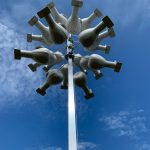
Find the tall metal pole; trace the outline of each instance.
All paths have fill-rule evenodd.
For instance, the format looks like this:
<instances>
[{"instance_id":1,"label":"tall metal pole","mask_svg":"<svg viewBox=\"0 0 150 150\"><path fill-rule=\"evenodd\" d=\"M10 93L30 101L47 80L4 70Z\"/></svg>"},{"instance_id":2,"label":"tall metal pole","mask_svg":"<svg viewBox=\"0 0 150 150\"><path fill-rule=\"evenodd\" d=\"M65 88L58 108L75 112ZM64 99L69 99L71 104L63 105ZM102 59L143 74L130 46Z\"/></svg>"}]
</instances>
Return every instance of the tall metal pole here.
<instances>
[{"instance_id":1,"label":"tall metal pole","mask_svg":"<svg viewBox=\"0 0 150 150\"><path fill-rule=\"evenodd\" d=\"M77 142L76 121L76 109L75 102L74 89L73 72L73 43L71 39L71 34L70 37L67 41L67 49L68 65L68 84L69 82L68 87L68 150L77 150Z\"/></svg>"}]
</instances>

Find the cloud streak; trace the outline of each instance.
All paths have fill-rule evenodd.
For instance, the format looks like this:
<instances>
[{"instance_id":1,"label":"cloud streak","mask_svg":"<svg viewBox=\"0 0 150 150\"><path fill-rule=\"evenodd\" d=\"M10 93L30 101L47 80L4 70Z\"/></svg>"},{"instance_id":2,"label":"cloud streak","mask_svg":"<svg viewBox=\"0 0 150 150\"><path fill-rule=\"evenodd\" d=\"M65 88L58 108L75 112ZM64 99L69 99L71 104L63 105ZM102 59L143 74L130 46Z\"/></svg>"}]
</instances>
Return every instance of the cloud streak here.
<instances>
[{"instance_id":1,"label":"cloud streak","mask_svg":"<svg viewBox=\"0 0 150 150\"><path fill-rule=\"evenodd\" d=\"M33 81L39 81L39 79L37 75L36 76L32 74L26 66L27 66L28 62L28 60L15 61L13 57L13 49L16 48L26 48L28 43L24 42L24 38L11 29L8 28L8 27L1 24L0 25L0 35L1 33L0 42L1 57L0 59L1 63L0 72L1 72L0 76L1 90L0 92L1 102L5 99L5 101L8 97L8 99L12 97L17 98L17 97L22 95L23 93L23 96L31 95L32 91L31 88L25 88L30 86L33 87L35 86L35 82ZM30 80L33 79L32 81Z\"/></svg>"},{"instance_id":2,"label":"cloud streak","mask_svg":"<svg viewBox=\"0 0 150 150\"><path fill-rule=\"evenodd\" d=\"M150 150L150 144L145 143L138 149L141 150Z\"/></svg>"},{"instance_id":3,"label":"cloud streak","mask_svg":"<svg viewBox=\"0 0 150 150\"><path fill-rule=\"evenodd\" d=\"M78 145L78 150L97 150L97 145L95 143L89 142L80 142Z\"/></svg>"},{"instance_id":4,"label":"cloud streak","mask_svg":"<svg viewBox=\"0 0 150 150\"><path fill-rule=\"evenodd\" d=\"M48 147L36 148L32 147L34 148L26 148L23 150L63 150L61 147L57 146L50 146Z\"/></svg>"},{"instance_id":5,"label":"cloud streak","mask_svg":"<svg viewBox=\"0 0 150 150\"><path fill-rule=\"evenodd\" d=\"M149 19L150 17L149 13L148 13L150 8L149 4L149 0L138 0L132 1L128 0L126 1L122 1L116 0L115 2L113 1L109 1L107 0L105 5L110 7L106 7L106 11L109 15L110 14L120 22L121 25L126 26L130 26L132 24L136 23L138 20L138 22L137 26L146 25L145 19ZM140 21L139 19L140 17Z\"/></svg>"},{"instance_id":6,"label":"cloud streak","mask_svg":"<svg viewBox=\"0 0 150 150\"><path fill-rule=\"evenodd\" d=\"M43 148L39 150L64 150L60 147L46 147L48 148Z\"/></svg>"},{"instance_id":7,"label":"cloud streak","mask_svg":"<svg viewBox=\"0 0 150 150\"><path fill-rule=\"evenodd\" d=\"M140 110L136 112L122 111L118 113L114 113L109 115L106 115L100 118L99 120L100 122L105 124L106 126L106 130L114 131L113 132L114 134L120 137L121 136L127 136L134 139L138 139L140 134L142 133L146 133L149 129L146 126L146 122L145 124L146 118L141 114L144 113Z\"/></svg>"},{"instance_id":8,"label":"cloud streak","mask_svg":"<svg viewBox=\"0 0 150 150\"><path fill-rule=\"evenodd\" d=\"M13 30L4 25L0 24L0 35L1 33L0 40L0 70L0 82L1 86L0 95L0 103L1 109L5 104L8 105L12 105L19 104L21 105L29 101L36 101L36 99L42 99L42 97L37 94L35 90L44 82L46 78L45 75L44 70L40 69L35 73L31 72L29 68L26 66L32 61L29 59L24 59L24 58L18 61L19 60L14 60L14 56L13 52L14 52L13 48L28 49L34 49L35 45L33 44L28 45L24 37L26 35L22 35L17 33ZM52 105L58 101L58 97L60 99L58 103L58 106L64 107L65 104L63 103L62 99L64 99L65 95L64 91L56 90L57 86L50 88L46 93L50 93L51 97L54 97L50 99L56 99L56 101L55 102L51 101ZM61 99L60 97L61 94Z\"/></svg>"}]
</instances>

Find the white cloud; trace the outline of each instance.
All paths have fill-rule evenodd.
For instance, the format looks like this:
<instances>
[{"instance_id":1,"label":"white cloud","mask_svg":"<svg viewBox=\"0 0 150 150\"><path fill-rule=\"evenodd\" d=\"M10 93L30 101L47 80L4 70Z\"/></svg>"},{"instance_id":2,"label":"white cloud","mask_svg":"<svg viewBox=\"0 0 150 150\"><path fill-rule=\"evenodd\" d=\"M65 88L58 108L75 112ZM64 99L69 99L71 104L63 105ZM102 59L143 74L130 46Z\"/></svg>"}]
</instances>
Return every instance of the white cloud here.
<instances>
[{"instance_id":1,"label":"white cloud","mask_svg":"<svg viewBox=\"0 0 150 150\"><path fill-rule=\"evenodd\" d=\"M1 57L0 60L1 62L0 73L1 71L0 78L1 87L0 96L1 97L0 102L1 102L7 99L8 98L8 99L14 96L15 97L22 95L24 96L31 95L32 91L36 84L35 85L35 81L39 81L41 79L37 76L39 75L33 75L33 73L26 67L28 63L29 60L21 59L23 60L19 61L14 60L13 49L16 48L20 48L25 49L27 46L27 44L21 35L18 34L14 31L6 26L0 24L0 35L1 33L0 40L0 46L1 54L0 52ZM27 88L30 86L31 86L31 88ZM8 97L7 98L4 99L4 97Z\"/></svg>"},{"instance_id":2,"label":"white cloud","mask_svg":"<svg viewBox=\"0 0 150 150\"><path fill-rule=\"evenodd\" d=\"M139 113L143 113L145 111L143 109L139 109L138 112Z\"/></svg>"},{"instance_id":3,"label":"white cloud","mask_svg":"<svg viewBox=\"0 0 150 150\"><path fill-rule=\"evenodd\" d=\"M89 142L80 142L78 145L78 150L97 150L97 145L95 143ZM42 146L39 148L34 147L30 148L26 148L23 150L63 150L63 148L59 146L50 146L46 147Z\"/></svg>"},{"instance_id":4,"label":"white cloud","mask_svg":"<svg viewBox=\"0 0 150 150\"><path fill-rule=\"evenodd\" d=\"M5 7L2 9L0 9L0 13L1 23L2 23L10 27L12 27L18 29L18 28L24 32L22 28L23 25L27 27L29 26L27 26L27 22L30 16L31 18L35 13L36 15L36 9L39 5L41 9L43 5L41 4L45 3L40 1L41 0L30 0L30 2L24 1L12 1L14 2L8 1L10 2L5 3Z\"/></svg>"},{"instance_id":5,"label":"white cloud","mask_svg":"<svg viewBox=\"0 0 150 150\"><path fill-rule=\"evenodd\" d=\"M150 20L150 15L149 11L150 9L149 0L133 0L135 1L129 0L125 0L127 1L121 0L105 0L104 2L100 2L96 0L93 0L92 3L88 2L85 5L85 6L87 9L85 11L87 10L87 13L89 13L89 9L90 11L91 7L94 8L98 6L98 8L102 11L104 15L108 15L109 16L113 19L114 23L119 23L120 27L123 28L130 27L131 25L135 25L135 29L137 28L142 29L146 27L149 28L150 24L149 18ZM118 25L117 29L119 27ZM98 4L100 5L97 5Z\"/></svg>"},{"instance_id":6,"label":"white cloud","mask_svg":"<svg viewBox=\"0 0 150 150\"><path fill-rule=\"evenodd\" d=\"M142 114L143 113L139 110L135 112L131 111L132 112L126 111L122 111L118 113L114 113L109 115L105 115L98 120L106 125L106 129L109 130L113 131L114 134L118 136L127 136L131 138L139 138L139 134L147 132L149 129L147 128L145 123L146 119Z\"/></svg>"},{"instance_id":7,"label":"white cloud","mask_svg":"<svg viewBox=\"0 0 150 150\"><path fill-rule=\"evenodd\" d=\"M148 12L149 6L149 0L141 0L143 1L139 0L131 1L130 0L124 1L120 1L116 0L118 1L111 1L112 3L112 9L110 10L114 15L115 16L119 16L120 22L122 25L129 26L133 23L135 23L135 21L139 21L139 24L136 25L140 25L145 20L145 16L148 19L150 17Z\"/></svg>"},{"instance_id":8,"label":"white cloud","mask_svg":"<svg viewBox=\"0 0 150 150\"><path fill-rule=\"evenodd\" d=\"M150 144L144 143L144 144L137 149L141 150L150 150Z\"/></svg>"},{"instance_id":9,"label":"white cloud","mask_svg":"<svg viewBox=\"0 0 150 150\"><path fill-rule=\"evenodd\" d=\"M64 150L60 147L46 147L48 148L43 148L39 150Z\"/></svg>"},{"instance_id":10,"label":"white cloud","mask_svg":"<svg viewBox=\"0 0 150 150\"><path fill-rule=\"evenodd\" d=\"M78 150L96 150L97 149L97 145L95 143L87 142L80 142L78 145Z\"/></svg>"},{"instance_id":11,"label":"white cloud","mask_svg":"<svg viewBox=\"0 0 150 150\"><path fill-rule=\"evenodd\" d=\"M25 150L63 150L61 147L57 146L50 146L48 147L36 148L37 147L28 148L23 149Z\"/></svg>"},{"instance_id":12,"label":"white cloud","mask_svg":"<svg viewBox=\"0 0 150 150\"><path fill-rule=\"evenodd\" d=\"M4 25L0 24L0 54L0 82L1 86L0 95L0 109L7 105L8 106L17 105L15 104L22 105L28 101L33 102L31 101L36 101L38 97L42 99L42 96L38 95L35 90L44 82L46 78L45 75L44 71L41 70L43 69L39 69L36 73L31 72L27 65L33 61L29 59L14 60L14 48L27 49L33 49L35 46L32 44L27 44L25 37L27 35L20 35L20 34ZM55 102L51 101L51 105L55 105L52 103L56 103L57 100L58 102L58 107L64 107L65 103L61 100L63 99L66 93L62 90L56 90L56 87L52 87L46 92L51 94L47 94L47 95L51 95L56 100ZM58 99L59 96L59 101Z\"/></svg>"}]
</instances>

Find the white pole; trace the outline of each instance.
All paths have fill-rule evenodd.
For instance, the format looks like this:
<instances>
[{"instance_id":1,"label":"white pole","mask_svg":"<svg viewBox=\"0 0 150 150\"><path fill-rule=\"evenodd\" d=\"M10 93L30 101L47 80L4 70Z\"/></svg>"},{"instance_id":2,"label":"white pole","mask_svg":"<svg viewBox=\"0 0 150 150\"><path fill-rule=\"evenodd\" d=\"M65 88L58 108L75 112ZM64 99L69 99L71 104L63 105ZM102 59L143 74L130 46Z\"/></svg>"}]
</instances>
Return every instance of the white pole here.
<instances>
[{"instance_id":1,"label":"white pole","mask_svg":"<svg viewBox=\"0 0 150 150\"><path fill-rule=\"evenodd\" d=\"M69 149L67 150L77 150L77 143L76 126L76 115L75 113L76 109L75 102L74 89L73 72L73 63L72 58L69 58L68 56L68 84L69 82L68 87L68 147ZM73 49L72 45L73 47L72 43L73 44L68 38L67 43L67 48L68 54L70 51L71 53Z\"/></svg>"}]
</instances>

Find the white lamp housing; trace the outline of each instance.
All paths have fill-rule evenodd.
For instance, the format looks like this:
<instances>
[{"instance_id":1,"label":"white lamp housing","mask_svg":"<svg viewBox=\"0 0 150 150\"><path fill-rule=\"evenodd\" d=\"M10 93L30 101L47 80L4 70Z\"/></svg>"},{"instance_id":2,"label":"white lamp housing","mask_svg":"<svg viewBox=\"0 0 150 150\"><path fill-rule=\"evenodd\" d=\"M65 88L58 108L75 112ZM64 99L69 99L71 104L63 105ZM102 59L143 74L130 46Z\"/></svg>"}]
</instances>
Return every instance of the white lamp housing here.
<instances>
[{"instance_id":1,"label":"white lamp housing","mask_svg":"<svg viewBox=\"0 0 150 150\"><path fill-rule=\"evenodd\" d=\"M48 24L49 26L49 31L51 35L53 40L55 43L56 44L60 44L64 43L67 39L69 35L67 31L64 27L60 26L62 25L58 23L52 18L53 17L49 15L51 12L49 8L47 7L46 7L37 13L40 18L44 18Z\"/></svg>"},{"instance_id":2,"label":"white lamp housing","mask_svg":"<svg viewBox=\"0 0 150 150\"><path fill-rule=\"evenodd\" d=\"M110 45L99 45L94 49L89 51L93 52L91 51L97 51L98 50L102 51L106 54L109 54L111 47ZM86 48L86 50L87 50L87 49Z\"/></svg>"},{"instance_id":3,"label":"white lamp housing","mask_svg":"<svg viewBox=\"0 0 150 150\"><path fill-rule=\"evenodd\" d=\"M87 70L91 70L94 74L95 79L98 79L103 76L100 70L92 69L88 67L88 64L89 56L84 56L84 57L79 54L75 54L74 59L74 65L75 65L80 68L80 70L87 74Z\"/></svg>"},{"instance_id":4,"label":"white lamp housing","mask_svg":"<svg viewBox=\"0 0 150 150\"><path fill-rule=\"evenodd\" d=\"M40 67L42 65L54 65L56 61L57 58L56 57L54 53L46 48L38 48L36 49L35 49L31 51L26 50L14 49L14 55L15 59L21 59L23 57L29 58L33 59L36 63L34 64L30 64L28 65L29 67L33 72L36 71L37 67Z\"/></svg>"},{"instance_id":5,"label":"white lamp housing","mask_svg":"<svg viewBox=\"0 0 150 150\"><path fill-rule=\"evenodd\" d=\"M34 26L35 26L41 31L42 35L37 35L27 34L27 40L28 42L32 42L34 39L34 41L38 41L43 43L47 45L53 45L54 43L54 42L51 35L49 31L49 27L46 27L43 23L42 25L42 21L41 23L36 16L34 16L28 21L29 25Z\"/></svg>"},{"instance_id":6,"label":"white lamp housing","mask_svg":"<svg viewBox=\"0 0 150 150\"><path fill-rule=\"evenodd\" d=\"M74 81L77 86L83 89L83 90L85 94L85 98L88 99L94 96L94 95L91 89L88 88L87 83L87 78L85 73L82 72L78 72L74 74Z\"/></svg>"},{"instance_id":7,"label":"white lamp housing","mask_svg":"<svg viewBox=\"0 0 150 150\"><path fill-rule=\"evenodd\" d=\"M56 85L62 82L63 80L63 75L59 69L50 69L52 70L48 71L47 76L47 78L45 82L41 87L36 90L37 92L38 93L43 96L46 94L46 90L51 86Z\"/></svg>"},{"instance_id":8,"label":"white lamp housing","mask_svg":"<svg viewBox=\"0 0 150 150\"><path fill-rule=\"evenodd\" d=\"M83 19L81 19L82 25L82 29L81 30L83 31L91 27L92 22L98 17L101 17L102 15L101 11L99 9L95 9L93 13L88 17Z\"/></svg>"},{"instance_id":9,"label":"white lamp housing","mask_svg":"<svg viewBox=\"0 0 150 150\"><path fill-rule=\"evenodd\" d=\"M81 20L78 16L79 10L82 6L83 5L83 1L81 0L72 0L72 11L71 15L68 19L67 24L67 29L69 33L74 34L79 34L81 32L82 28Z\"/></svg>"},{"instance_id":10,"label":"white lamp housing","mask_svg":"<svg viewBox=\"0 0 150 150\"><path fill-rule=\"evenodd\" d=\"M93 72L95 79L98 79L103 76L103 75L100 70L96 69L89 68L88 65L89 60L90 56L85 56L81 58L80 62L80 66L81 70L85 73L87 73L87 70L91 70Z\"/></svg>"},{"instance_id":11,"label":"white lamp housing","mask_svg":"<svg viewBox=\"0 0 150 150\"><path fill-rule=\"evenodd\" d=\"M67 24L67 18L62 14L60 14L55 6L54 2L50 2L47 6L48 6L54 19L57 23L61 23L65 28Z\"/></svg>"},{"instance_id":12,"label":"white lamp housing","mask_svg":"<svg viewBox=\"0 0 150 150\"><path fill-rule=\"evenodd\" d=\"M115 36L115 33L113 28L110 28L105 31L99 34L97 38L94 42L90 47L86 47L87 52L88 51L92 51L99 50L103 51L107 54L109 53L110 47L108 47L104 48L103 46L99 45L101 41L108 37L112 37L111 38ZM104 51L105 49L107 51Z\"/></svg>"},{"instance_id":13,"label":"white lamp housing","mask_svg":"<svg viewBox=\"0 0 150 150\"><path fill-rule=\"evenodd\" d=\"M92 54L89 58L88 67L92 69L98 69L106 67L111 68L113 68L115 72L119 72L121 68L122 64L122 63L116 61L112 62L113 61L108 61L103 57L99 55L95 54Z\"/></svg>"},{"instance_id":14,"label":"white lamp housing","mask_svg":"<svg viewBox=\"0 0 150 150\"><path fill-rule=\"evenodd\" d=\"M100 32L106 28L106 27L111 28L112 28L113 24L114 25L113 23L108 16L105 16L102 20L96 27L87 29L83 31L79 34L79 40L82 45L87 48L92 46L98 37Z\"/></svg>"}]
</instances>

